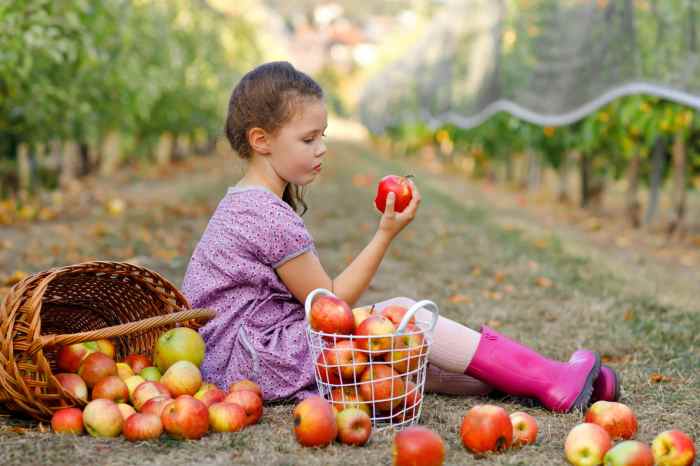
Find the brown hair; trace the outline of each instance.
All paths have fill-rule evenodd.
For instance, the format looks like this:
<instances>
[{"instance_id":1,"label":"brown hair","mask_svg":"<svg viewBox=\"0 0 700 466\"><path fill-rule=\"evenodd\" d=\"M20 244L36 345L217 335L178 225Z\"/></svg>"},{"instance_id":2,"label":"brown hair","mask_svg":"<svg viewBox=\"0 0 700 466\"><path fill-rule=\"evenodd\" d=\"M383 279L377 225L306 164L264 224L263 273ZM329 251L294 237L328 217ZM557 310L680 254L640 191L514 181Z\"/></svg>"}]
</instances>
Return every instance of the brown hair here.
<instances>
[{"instance_id":1,"label":"brown hair","mask_svg":"<svg viewBox=\"0 0 700 466\"><path fill-rule=\"evenodd\" d=\"M310 77L304 73L295 69L289 62L279 61L260 65L245 75L233 90L229 103L225 131L232 148L242 159L248 159L253 155L247 134L251 128L258 127L273 134L294 117L300 99L308 97L323 98L323 92L320 86ZM303 209L302 215L307 211L307 205L303 198L303 187L288 182L282 198L296 211L299 204Z\"/></svg>"}]
</instances>

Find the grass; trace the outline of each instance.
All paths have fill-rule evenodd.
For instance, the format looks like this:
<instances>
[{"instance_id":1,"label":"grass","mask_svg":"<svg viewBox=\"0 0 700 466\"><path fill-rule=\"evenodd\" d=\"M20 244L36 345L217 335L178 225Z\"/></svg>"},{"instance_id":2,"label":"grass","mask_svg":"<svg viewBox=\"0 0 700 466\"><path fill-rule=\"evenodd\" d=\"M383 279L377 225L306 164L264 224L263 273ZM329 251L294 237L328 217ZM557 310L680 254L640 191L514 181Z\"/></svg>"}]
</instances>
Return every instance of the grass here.
<instances>
[{"instance_id":1,"label":"grass","mask_svg":"<svg viewBox=\"0 0 700 466\"><path fill-rule=\"evenodd\" d=\"M377 179L387 173L415 173L424 199L417 218L394 242L362 302L369 303L400 295L433 300L440 305L441 313L477 329L483 322L553 358L566 359L579 346L596 349L624 380L622 400L636 411L640 426L638 439L649 443L660 431L677 427L698 440L700 431L697 409L700 404L700 315L698 307L669 305L658 300L656 288L637 286L633 279L640 271L635 268L611 268L589 255L572 253L572 239L563 232L506 226L513 212L485 204L468 184L461 180L428 174L411 160L396 161L374 157L366 146L337 142L319 181L308 190L309 213L304 217L329 274L335 275L362 249L373 233L379 219L371 204ZM112 465L141 464L348 465L391 462L391 432L380 432L363 449L336 445L323 449L300 448L292 434L291 404L267 405L261 423L237 434L211 434L199 441L181 442L162 437L159 441L131 444L122 439L107 441L87 437L73 438L39 432L32 423L15 416L0 417L0 454L3 464ZM107 218L98 210L70 223L80 247L70 258L60 254L50 258L54 264L93 257L124 260L123 250L136 254L179 286L190 253L227 185L234 184L237 171L229 159L209 158L194 166L193 172L135 186L112 186L113 192L130 200L130 209L121 218ZM447 464L471 464L478 461L464 450L457 437L462 416L473 404L498 403L510 412L522 409L536 416L541 428L537 445L479 459L479 464L508 465L564 465L563 444L567 432L582 419L580 413L552 414L527 402L509 397L454 397L429 394L425 398L421 423L439 432L447 444ZM46 226L36 225L16 237L17 254L2 257L0 268L39 270L48 262L32 261L18 251L30 244L39 251L49 243L36 239ZM102 222L110 232L101 241L90 236L90 224ZM155 252L169 243L175 257ZM15 433L13 427L29 427L29 432ZM374 177L370 184L360 181L368 174ZM151 241L138 231L147 228ZM139 244L130 252L127 243Z\"/></svg>"}]
</instances>

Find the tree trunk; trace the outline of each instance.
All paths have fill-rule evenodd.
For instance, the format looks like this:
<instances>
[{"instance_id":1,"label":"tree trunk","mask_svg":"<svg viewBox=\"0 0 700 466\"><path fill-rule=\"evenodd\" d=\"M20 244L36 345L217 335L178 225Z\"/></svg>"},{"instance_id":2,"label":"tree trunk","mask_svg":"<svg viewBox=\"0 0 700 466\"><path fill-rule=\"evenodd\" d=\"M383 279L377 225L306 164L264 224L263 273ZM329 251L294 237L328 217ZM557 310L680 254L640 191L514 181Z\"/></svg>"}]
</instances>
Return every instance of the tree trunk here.
<instances>
[{"instance_id":1,"label":"tree trunk","mask_svg":"<svg viewBox=\"0 0 700 466\"><path fill-rule=\"evenodd\" d=\"M580 155L580 175L581 179L580 188L580 207L585 208L589 205L590 197L591 188L590 190L592 171L592 157L586 152L582 152Z\"/></svg>"},{"instance_id":2,"label":"tree trunk","mask_svg":"<svg viewBox=\"0 0 700 466\"><path fill-rule=\"evenodd\" d=\"M30 161L30 146L26 143L21 143L17 148L17 170L19 185L19 190L26 192L30 190L32 183L32 175Z\"/></svg>"},{"instance_id":3,"label":"tree trunk","mask_svg":"<svg viewBox=\"0 0 700 466\"><path fill-rule=\"evenodd\" d=\"M100 174L104 176L109 176L113 174L119 165L121 157L121 140L118 132L114 131L109 131L105 137L102 144L102 153L100 169Z\"/></svg>"},{"instance_id":4,"label":"tree trunk","mask_svg":"<svg viewBox=\"0 0 700 466\"><path fill-rule=\"evenodd\" d=\"M634 228L639 228L641 224L641 206L638 198L639 178L641 163L641 158L638 152L636 153L629 162L627 169L626 177L628 182L626 196L626 212L629 220Z\"/></svg>"},{"instance_id":5,"label":"tree trunk","mask_svg":"<svg viewBox=\"0 0 700 466\"><path fill-rule=\"evenodd\" d=\"M664 139L659 136L655 142L652 154L652 170L650 178L650 187L649 200L647 205L647 209L644 220L644 225L649 227L657 211L661 184L666 161L666 143Z\"/></svg>"},{"instance_id":6,"label":"tree trunk","mask_svg":"<svg viewBox=\"0 0 700 466\"><path fill-rule=\"evenodd\" d=\"M169 165L171 163L173 152L173 135L170 133L163 133L159 139L156 149L156 164L161 167Z\"/></svg>"},{"instance_id":7,"label":"tree trunk","mask_svg":"<svg viewBox=\"0 0 700 466\"><path fill-rule=\"evenodd\" d=\"M63 155L61 167L61 173L59 182L62 187L67 187L75 182L79 174L80 156L80 149L78 144L73 141L66 141L63 146Z\"/></svg>"},{"instance_id":8,"label":"tree trunk","mask_svg":"<svg viewBox=\"0 0 700 466\"><path fill-rule=\"evenodd\" d=\"M563 203L568 203L570 199L568 193L569 169L571 153L565 153L561 163L558 169L558 175L557 198L558 202Z\"/></svg>"},{"instance_id":9,"label":"tree trunk","mask_svg":"<svg viewBox=\"0 0 700 466\"><path fill-rule=\"evenodd\" d=\"M668 226L667 234L670 238L676 232L682 232L684 219L685 219L687 194L686 185L687 157L686 142L683 134L675 134L672 150L673 181L672 202L672 218Z\"/></svg>"},{"instance_id":10,"label":"tree trunk","mask_svg":"<svg viewBox=\"0 0 700 466\"><path fill-rule=\"evenodd\" d=\"M534 191L539 187L541 178L541 157L537 152L533 150L528 150L528 164L527 185L528 191Z\"/></svg>"}]
</instances>

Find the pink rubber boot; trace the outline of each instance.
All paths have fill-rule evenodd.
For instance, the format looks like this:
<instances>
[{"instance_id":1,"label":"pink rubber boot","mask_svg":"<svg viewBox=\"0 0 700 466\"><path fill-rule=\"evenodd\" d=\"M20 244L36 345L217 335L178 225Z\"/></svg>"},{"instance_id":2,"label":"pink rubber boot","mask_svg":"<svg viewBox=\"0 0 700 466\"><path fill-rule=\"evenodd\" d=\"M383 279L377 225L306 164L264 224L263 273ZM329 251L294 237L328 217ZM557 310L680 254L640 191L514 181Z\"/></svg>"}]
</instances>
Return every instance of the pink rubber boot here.
<instances>
[{"instance_id":1,"label":"pink rubber boot","mask_svg":"<svg viewBox=\"0 0 700 466\"><path fill-rule=\"evenodd\" d=\"M593 394L591 398L591 403L602 400L605 401L617 401L620 396L620 379L616 372L610 367L603 365L598 376L595 380Z\"/></svg>"},{"instance_id":2,"label":"pink rubber boot","mask_svg":"<svg viewBox=\"0 0 700 466\"><path fill-rule=\"evenodd\" d=\"M583 409L588 405L593 391L593 383L600 370L600 358L597 353L586 350L575 351L567 363L550 360L542 356L533 350L502 335L484 325L481 330L481 336L476 352L465 373L482 381L501 391L511 395L533 397L539 400L544 407L554 412L568 412L574 409Z\"/></svg>"}]
</instances>

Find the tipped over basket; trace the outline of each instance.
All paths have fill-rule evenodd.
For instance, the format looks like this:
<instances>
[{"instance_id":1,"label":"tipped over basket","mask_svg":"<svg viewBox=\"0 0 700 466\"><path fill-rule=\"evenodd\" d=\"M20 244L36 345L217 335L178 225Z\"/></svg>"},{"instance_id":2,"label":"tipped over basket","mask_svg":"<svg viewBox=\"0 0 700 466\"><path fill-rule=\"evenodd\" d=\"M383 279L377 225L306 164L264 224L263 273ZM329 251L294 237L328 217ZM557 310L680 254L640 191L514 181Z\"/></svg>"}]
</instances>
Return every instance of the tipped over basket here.
<instances>
[{"instance_id":1,"label":"tipped over basket","mask_svg":"<svg viewBox=\"0 0 700 466\"><path fill-rule=\"evenodd\" d=\"M49 420L56 410L73 406L82 407L86 403L64 390L56 379L56 354L59 346L111 337L116 349L115 359L121 360L131 353L150 354L159 335L177 324L196 328L216 314L212 309L191 309L187 299L166 279L157 273L129 263L94 261L52 269L34 274L15 284L0 305L0 402L10 411L24 413L38 420Z\"/></svg>"}]
</instances>

